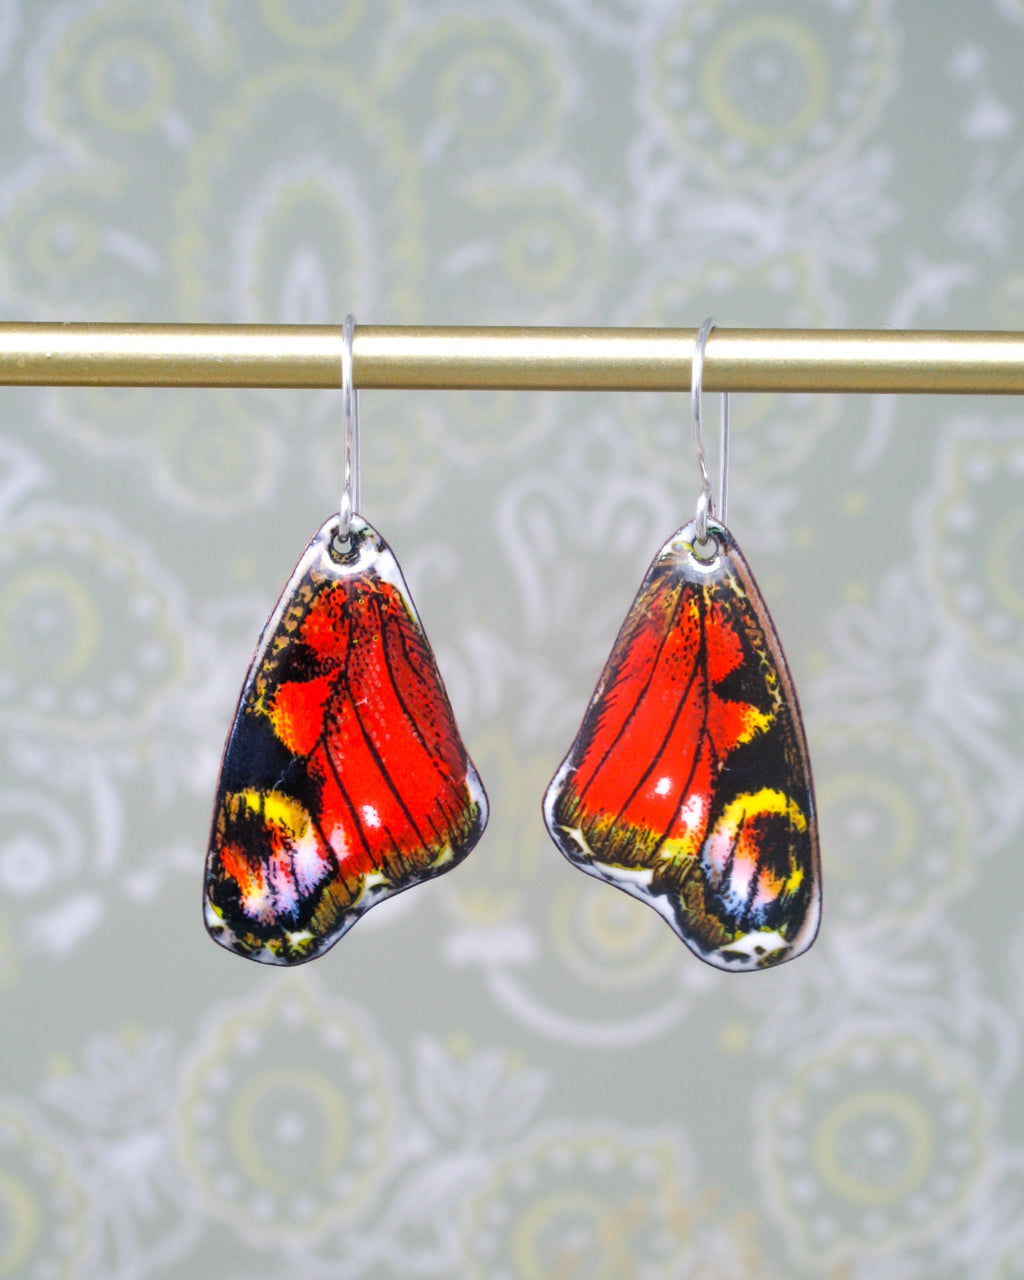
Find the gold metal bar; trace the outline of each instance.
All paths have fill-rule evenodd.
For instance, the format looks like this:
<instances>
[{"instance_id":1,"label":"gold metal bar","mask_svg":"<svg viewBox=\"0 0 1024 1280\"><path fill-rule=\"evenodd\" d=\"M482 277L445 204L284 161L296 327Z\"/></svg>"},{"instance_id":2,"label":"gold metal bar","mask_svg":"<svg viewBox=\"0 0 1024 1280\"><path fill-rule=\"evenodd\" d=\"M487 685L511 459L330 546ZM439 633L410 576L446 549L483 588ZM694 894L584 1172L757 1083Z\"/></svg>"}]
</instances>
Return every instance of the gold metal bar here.
<instances>
[{"instance_id":1,"label":"gold metal bar","mask_svg":"<svg viewBox=\"0 0 1024 1280\"><path fill-rule=\"evenodd\" d=\"M339 386L342 326L325 326L0 323L0 384L329 388ZM616 390L685 390L689 384L695 329L418 327L358 326L354 342L354 381L361 388L400 388ZM707 345L703 385L710 391L1024 393L1024 332L714 329Z\"/></svg>"}]
</instances>

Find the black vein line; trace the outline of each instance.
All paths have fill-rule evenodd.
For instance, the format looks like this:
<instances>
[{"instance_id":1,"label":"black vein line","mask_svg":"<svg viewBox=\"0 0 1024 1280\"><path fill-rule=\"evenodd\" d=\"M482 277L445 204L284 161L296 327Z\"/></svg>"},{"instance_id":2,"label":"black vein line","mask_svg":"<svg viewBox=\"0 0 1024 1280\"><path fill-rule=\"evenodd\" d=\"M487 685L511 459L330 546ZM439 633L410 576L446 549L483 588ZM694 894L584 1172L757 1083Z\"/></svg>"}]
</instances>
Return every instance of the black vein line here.
<instances>
[{"instance_id":1,"label":"black vein line","mask_svg":"<svg viewBox=\"0 0 1024 1280\"><path fill-rule=\"evenodd\" d=\"M746 820L746 815L744 815L737 828L736 833L731 843L722 873L721 878L723 883L731 881L731 878L735 860L735 854ZM758 866L755 870L759 869L759 862Z\"/></svg>"},{"instance_id":2,"label":"black vein line","mask_svg":"<svg viewBox=\"0 0 1024 1280\"><path fill-rule=\"evenodd\" d=\"M705 738L710 742L707 730L707 712L709 692L706 664L706 639L703 609L703 591L697 597L700 619L700 641L691 674L688 680L684 694L679 700L663 739L646 770L641 776L633 790L620 809L615 821L617 823L661 760L689 697L694 683L700 672L704 687L704 724L697 747L692 756L690 771L685 784L683 793L687 798ZM677 804L670 818L668 825L662 833L654 850L655 855L663 844L676 820L680 808ZM711 752L713 760L717 758L712 743Z\"/></svg>"},{"instance_id":3,"label":"black vein line","mask_svg":"<svg viewBox=\"0 0 1024 1280\"><path fill-rule=\"evenodd\" d=\"M395 698L412 733L419 743L431 767L441 780L455 805L455 813L449 813L442 796L438 798L438 806L453 833L461 820L465 807L465 801L460 794L460 789L446 769L442 768L436 754L428 745L400 690L383 638L382 626L382 649L384 662ZM414 671L420 683L425 683L417 670L410 654L410 649L404 630L398 627L398 641L408 664ZM450 715L452 725L464 772L468 772L468 757L454 721L454 716ZM429 645L423 633L419 632L424 644L429 652Z\"/></svg>"},{"instance_id":4,"label":"black vein line","mask_svg":"<svg viewBox=\"0 0 1024 1280\"><path fill-rule=\"evenodd\" d=\"M331 753L327 736L327 716L325 716L325 727L321 740L324 746L324 753L334 779L351 816L353 824L365 851L374 869L379 871L380 868L364 832L359 815L344 783ZM338 720L338 715L334 714L330 717L336 727ZM332 848L328 842L327 848Z\"/></svg>"},{"instance_id":5,"label":"black vein line","mask_svg":"<svg viewBox=\"0 0 1024 1280\"><path fill-rule=\"evenodd\" d=\"M671 619L658 646L649 674L640 693L636 697L631 708L612 741L591 773L591 778L577 794L581 804L590 788L625 734L632 718L636 715L653 682L667 642L675 627L686 590L682 585L672 611ZM605 704L620 682L623 661L613 683L607 690L604 696Z\"/></svg>"},{"instance_id":6,"label":"black vein line","mask_svg":"<svg viewBox=\"0 0 1024 1280\"><path fill-rule=\"evenodd\" d=\"M358 704L354 696L347 670L343 679L353 708L354 717L371 756L378 768L387 788L391 793L423 847L429 847L417 823L413 817L398 789L392 780L383 760L378 751L360 714Z\"/></svg>"},{"instance_id":7,"label":"black vein line","mask_svg":"<svg viewBox=\"0 0 1024 1280\"><path fill-rule=\"evenodd\" d=\"M759 852L755 862L754 871L748 891L744 908L744 920L748 917L752 909L754 897L755 897L759 886L759 879L761 868L761 854ZM745 817L740 825L740 831L746 820Z\"/></svg>"}]
</instances>

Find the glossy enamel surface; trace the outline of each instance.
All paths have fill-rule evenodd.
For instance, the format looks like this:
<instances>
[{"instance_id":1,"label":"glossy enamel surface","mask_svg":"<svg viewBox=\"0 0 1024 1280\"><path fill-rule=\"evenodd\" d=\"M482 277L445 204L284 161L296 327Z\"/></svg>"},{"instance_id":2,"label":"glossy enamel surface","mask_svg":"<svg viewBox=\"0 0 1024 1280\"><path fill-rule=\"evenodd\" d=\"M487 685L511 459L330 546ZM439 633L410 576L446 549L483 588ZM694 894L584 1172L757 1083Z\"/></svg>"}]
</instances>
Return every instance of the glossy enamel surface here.
<instances>
[{"instance_id":1,"label":"glossy enamel surface","mask_svg":"<svg viewBox=\"0 0 1024 1280\"><path fill-rule=\"evenodd\" d=\"M799 707L777 635L750 570L727 529L712 523L706 559L694 553L692 522L668 541L655 558L622 627L575 742L547 791L544 810L549 832L565 856L582 869L629 892L657 909L701 959L724 970L758 969L795 957L812 944L820 916L819 854L812 779Z\"/></svg>"},{"instance_id":2,"label":"glossy enamel surface","mask_svg":"<svg viewBox=\"0 0 1024 1280\"><path fill-rule=\"evenodd\" d=\"M371 526L355 516L348 547L336 549L337 516L311 540L262 635L245 682L223 757L207 861L204 908L208 930L221 945L255 960L278 964L300 963L325 951L374 903L455 866L476 845L487 819L487 798L461 740L437 666L393 554Z\"/></svg>"}]
</instances>

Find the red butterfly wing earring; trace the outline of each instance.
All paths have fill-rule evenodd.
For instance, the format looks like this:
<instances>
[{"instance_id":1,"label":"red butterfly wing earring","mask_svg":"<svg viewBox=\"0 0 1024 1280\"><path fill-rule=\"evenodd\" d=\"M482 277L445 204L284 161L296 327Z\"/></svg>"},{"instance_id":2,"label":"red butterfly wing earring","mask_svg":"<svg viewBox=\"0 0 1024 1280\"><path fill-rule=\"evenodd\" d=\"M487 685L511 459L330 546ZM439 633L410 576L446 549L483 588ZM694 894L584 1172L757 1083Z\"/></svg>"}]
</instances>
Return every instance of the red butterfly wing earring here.
<instances>
[{"instance_id":1,"label":"red butterfly wing earring","mask_svg":"<svg viewBox=\"0 0 1024 1280\"><path fill-rule=\"evenodd\" d=\"M208 930L218 943L251 959L272 964L299 964L328 950L373 904L456 866L478 842L488 818L487 795L462 743L438 668L395 557L380 535L358 514L358 396L352 380L353 317L345 321L342 373L346 441L345 484L340 513L326 522L309 543L261 635L244 684L225 749L217 789L205 878L205 917Z\"/></svg>"},{"instance_id":2,"label":"red butterfly wing earring","mask_svg":"<svg viewBox=\"0 0 1024 1280\"><path fill-rule=\"evenodd\" d=\"M797 956L813 944L820 917L819 851L811 770L797 698L775 629L752 573L724 522L729 406L724 396L720 521L710 517L711 484L703 447L701 389L704 348L714 321L708 319L699 331L692 368L692 417L703 482L695 519L678 531L655 556L617 638L578 735L546 793L543 812L549 832L563 854L580 869L613 884L656 908L700 959L725 971L764 968Z\"/></svg>"}]
</instances>

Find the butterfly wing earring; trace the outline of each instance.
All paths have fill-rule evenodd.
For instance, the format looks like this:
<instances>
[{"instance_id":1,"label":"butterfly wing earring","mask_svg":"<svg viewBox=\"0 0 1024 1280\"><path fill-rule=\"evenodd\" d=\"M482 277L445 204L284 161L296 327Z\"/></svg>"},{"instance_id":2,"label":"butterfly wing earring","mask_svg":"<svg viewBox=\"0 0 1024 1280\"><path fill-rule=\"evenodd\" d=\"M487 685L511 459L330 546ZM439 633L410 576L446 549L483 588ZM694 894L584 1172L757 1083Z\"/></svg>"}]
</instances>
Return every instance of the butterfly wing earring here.
<instances>
[{"instance_id":1,"label":"butterfly wing earring","mask_svg":"<svg viewBox=\"0 0 1024 1280\"><path fill-rule=\"evenodd\" d=\"M703 353L714 320L708 319L698 333L691 374L692 421L703 482L695 516L656 555L620 631L577 736L544 797L545 824L561 852L578 868L613 884L657 909L697 956L717 968L731 971L764 968L798 956L813 943L820 918L819 850L811 769L797 698L777 634L753 575L725 523L729 404L723 396L722 479L715 513L701 424Z\"/></svg>"},{"instance_id":2,"label":"butterfly wing earring","mask_svg":"<svg viewBox=\"0 0 1024 1280\"><path fill-rule=\"evenodd\" d=\"M345 481L340 509L311 539L262 633L246 677L223 755L206 866L204 904L207 929L218 943L250 959L273 964L300 964L328 950L373 904L456 866L478 842L487 820L487 797L461 740L437 665L395 557L380 535L359 515L358 395L353 382L353 316L345 321L342 363L343 410L346 424Z\"/></svg>"}]
</instances>

